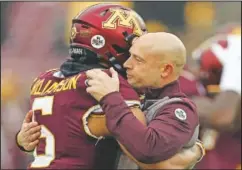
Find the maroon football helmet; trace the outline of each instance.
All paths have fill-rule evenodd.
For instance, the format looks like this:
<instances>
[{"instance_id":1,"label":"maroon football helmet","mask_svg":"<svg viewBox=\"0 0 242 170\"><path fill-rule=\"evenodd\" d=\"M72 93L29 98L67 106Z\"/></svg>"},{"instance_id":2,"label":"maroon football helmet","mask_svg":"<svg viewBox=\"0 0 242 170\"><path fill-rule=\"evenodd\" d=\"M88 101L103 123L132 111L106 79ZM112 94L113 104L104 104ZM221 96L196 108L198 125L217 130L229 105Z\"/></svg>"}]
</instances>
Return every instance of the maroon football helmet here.
<instances>
[{"instance_id":1,"label":"maroon football helmet","mask_svg":"<svg viewBox=\"0 0 242 170\"><path fill-rule=\"evenodd\" d=\"M84 53L91 52L96 54L98 59L103 61L111 66L115 67L118 70L122 69L123 63L128 59L129 55L130 41L136 36L140 36L146 32L146 26L143 20L136 12L129 8L120 5L114 4L98 4L90 7L80 12L72 21L72 28L70 42L70 48L73 59L76 55Z\"/></svg>"},{"instance_id":2,"label":"maroon football helmet","mask_svg":"<svg viewBox=\"0 0 242 170\"><path fill-rule=\"evenodd\" d=\"M223 67L222 65L216 56L213 52L211 48L214 43L220 44L219 45L224 48L227 48L228 44L227 39L227 35L225 34L221 34L213 36L204 42L197 48L193 51L192 56L197 62L199 67L199 78L200 80L206 88L207 92L208 95L212 95L216 94L220 91L219 86L221 76Z\"/></svg>"},{"instance_id":3,"label":"maroon football helmet","mask_svg":"<svg viewBox=\"0 0 242 170\"><path fill-rule=\"evenodd\" d=\"M212 52L211 48L212 44L216 43L222 46L223 48L227 48L228 45L227 38L229 35L236 34L241 35L241 26L237 24L231 25L230 24L225 27L223 27L216 32L215 35L205 41L194 50L192 54L193 59L195 59L199 65L200 71L200 77L202 80L205 86L212 85L219 85L222 71L223 67L219 60L217 59L216 55Z\"/></svg>"}]
</instances>

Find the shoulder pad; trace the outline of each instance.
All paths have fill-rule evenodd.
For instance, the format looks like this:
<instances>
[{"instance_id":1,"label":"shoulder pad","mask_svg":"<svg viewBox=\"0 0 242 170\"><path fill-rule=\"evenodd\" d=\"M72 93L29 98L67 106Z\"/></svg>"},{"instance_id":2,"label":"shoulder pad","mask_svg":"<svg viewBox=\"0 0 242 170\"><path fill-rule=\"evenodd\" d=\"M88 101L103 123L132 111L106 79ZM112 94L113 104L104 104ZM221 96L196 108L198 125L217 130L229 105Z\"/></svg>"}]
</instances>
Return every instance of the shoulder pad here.
<instances>
[{"instance_id":1,"label":"shoulder pad","mask_svg":"<svg viewBox=\"0 0 242 170\"><path fill-rule=\"evenodd\" d=\"M53 73L59 70L58 68L54 69L51 69L44 72L40 74L37 78L40 78L47 75L48 74Z\"/></svg>"},{"instance_id":2,"label":"shoulder pad","mask_svg":"<svg viewBox=\"0 0 242 170\"><path fill-rule=\"evenodd\" d=\"M55 72L59 70L58 68L54 68L56 69L51 69L44 72L43 72L34 79L32 83L31 88L32 89L33 84L39 79L47 75L48 74Z\"/></svg>"}]
</instances>

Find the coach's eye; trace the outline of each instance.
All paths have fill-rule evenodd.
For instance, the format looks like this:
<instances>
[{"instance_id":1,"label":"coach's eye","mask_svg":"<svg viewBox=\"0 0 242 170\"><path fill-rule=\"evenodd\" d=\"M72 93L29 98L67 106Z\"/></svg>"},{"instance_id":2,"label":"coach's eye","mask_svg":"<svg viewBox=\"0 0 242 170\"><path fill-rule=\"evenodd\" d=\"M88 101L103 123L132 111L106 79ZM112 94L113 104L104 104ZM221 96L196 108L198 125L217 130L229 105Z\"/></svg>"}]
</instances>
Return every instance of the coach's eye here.
<instances>
[{"instance_id":1,"label":"coach's eye","mask_svg":"<svg viewBox=\"0 0 242 170\"><path fill-rule=\"evenodd\" d=\"M142 63L143 62L140 58L136 57L135 56L135 60L139 63Z\"/></svg>"},{"instance_id":2,"label":"coach's eye","mask_svg":"<svg viewBox=\"0 0 242 170\"><path fill-rule=\"evenodd\" d=\"M139 63L142 63L142 61L140 60L136 61Z\"/></svg>"}]
</instances>

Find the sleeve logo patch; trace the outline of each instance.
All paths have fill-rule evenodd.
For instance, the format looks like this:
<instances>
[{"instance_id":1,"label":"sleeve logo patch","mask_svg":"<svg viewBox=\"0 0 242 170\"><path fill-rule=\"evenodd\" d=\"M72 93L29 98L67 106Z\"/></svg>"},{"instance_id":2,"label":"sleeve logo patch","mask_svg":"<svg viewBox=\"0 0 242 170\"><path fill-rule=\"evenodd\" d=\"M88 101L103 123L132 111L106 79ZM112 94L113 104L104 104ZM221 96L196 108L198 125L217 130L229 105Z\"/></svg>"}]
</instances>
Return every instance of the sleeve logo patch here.
<instances>
[{"instance_id":1,"label":"sleeve logo patch","mask_svg":"<svg viewBox=\"0 0 242 170\"><path fill-rule=\"evenodd\" d=\"M187 116L185 111L182 109L179 108L175 110L175 115L178 119L183 121L186 120Z\"/></svg>"}]
</instances>

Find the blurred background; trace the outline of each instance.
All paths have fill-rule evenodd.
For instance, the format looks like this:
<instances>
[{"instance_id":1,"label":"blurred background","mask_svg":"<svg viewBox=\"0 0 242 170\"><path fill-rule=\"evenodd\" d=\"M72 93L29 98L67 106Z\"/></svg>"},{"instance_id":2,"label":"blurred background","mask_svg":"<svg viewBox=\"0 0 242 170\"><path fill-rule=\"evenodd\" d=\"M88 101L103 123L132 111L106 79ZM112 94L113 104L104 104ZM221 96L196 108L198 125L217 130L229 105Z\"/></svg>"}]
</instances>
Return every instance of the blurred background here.
<instances>
[{"instance_id":1,"label":"blurred background","mask_svg":"<svg viewBox=\"0 0 242 170\"><path fill-rule=\"evenodd\" d=\"M15 134L20 128L25 114L29 109L29 96L30 86L32 82L39 73L52 68L57 68L68 57L68 46L71 24L71 20L80 10L99 2L1 2L1 165L2 169L24 169L31 157L19 151L15 144ZM220 31L234 31L240 32L241 18L241 2L133 2L116 2L134 9L145 19L149 32L164 31L170 32L176 34L182 39L186 46L188 51L188 62L186 68L190 73L196 75L194 62L190 57L192 53L202 42ZM205 140L208 150L212 150L216 145L216 136L217 132L209 131L209 137ZM242 168L239 164L235 168Z\"/></svg>"}]
</instances>

